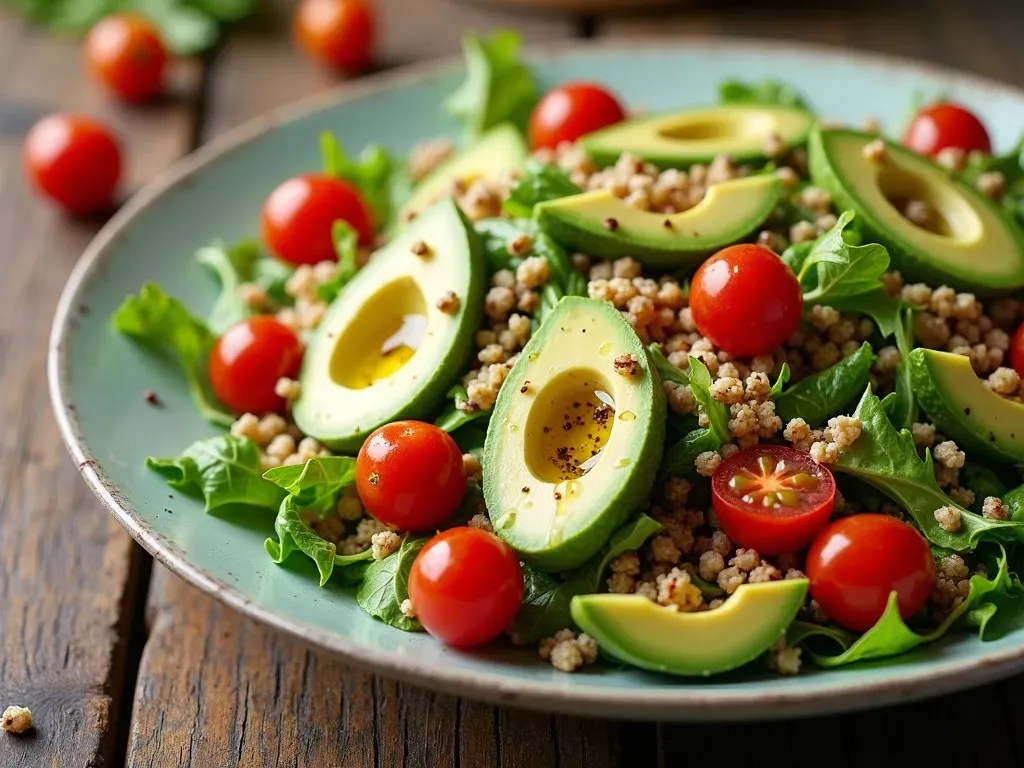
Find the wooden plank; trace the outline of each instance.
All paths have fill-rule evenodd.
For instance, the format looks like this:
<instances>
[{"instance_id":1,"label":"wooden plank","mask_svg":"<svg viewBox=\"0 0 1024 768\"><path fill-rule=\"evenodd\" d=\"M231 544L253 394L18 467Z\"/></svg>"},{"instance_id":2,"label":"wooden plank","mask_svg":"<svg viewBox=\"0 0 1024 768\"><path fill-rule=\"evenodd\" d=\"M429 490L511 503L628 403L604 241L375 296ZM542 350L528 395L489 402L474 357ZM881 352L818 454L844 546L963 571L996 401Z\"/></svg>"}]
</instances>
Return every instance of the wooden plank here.
<instances>
[{"instance_id":1,"label":"wooden plank","mask_svg":"<svg viewBox=\"0 0 1024 768\"><path fill-rule=\"evenodd\" d=\"M128 717L125 685L131 686L128 641L139 582L148 574L148 560L88 490L64 450L50 410L46 381L45 361L51 313L67 275L98 224L70 221L31 197L20 176L20 145L25 131L42 115L62 109L101 115L118 127L126 139L132 187L150 178L187 149L192 125L192 101L187 89L196 79L186 66L181 97L145 110L131 112L113 107L82 79L78 44L24 28L9 16L0 14L0 223L5 245L0 251L0 308L0 468L0 709L13 702L32 708L36 730L20 737L0 735L0 766L112 766L118 759L117 733Z\"/></svg>"}]
</instances>

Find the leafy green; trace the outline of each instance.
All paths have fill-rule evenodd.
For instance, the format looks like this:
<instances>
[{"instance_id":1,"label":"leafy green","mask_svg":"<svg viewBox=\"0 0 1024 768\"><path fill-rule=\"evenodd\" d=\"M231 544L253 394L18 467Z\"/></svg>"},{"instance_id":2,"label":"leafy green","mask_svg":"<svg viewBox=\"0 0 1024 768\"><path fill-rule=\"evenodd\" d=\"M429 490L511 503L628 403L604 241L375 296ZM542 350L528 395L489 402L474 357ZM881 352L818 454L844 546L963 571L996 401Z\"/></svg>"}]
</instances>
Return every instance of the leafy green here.
<instances>
[{"instance_id":1,"label":"leafy green","mask_svg":"<svg viewBox=\"0 0 1024 768\"><path fill-rule=\"evenodd\" d=\"M811 111L808 104L795 88L778 80L772 79L765 79L757 82L748 82L737 80L727 80L720 83L718 89L720 101L725 104L733 104L742 103L749 104L772 105L798 108L807 111Z\"/></svg>"},{"instance_id":2,"label":"leafy green","mask_svg":"<svg viewBox=\"0 0 1024 768\"><path fill-rule=\"evenodd\" d=\"M428 539L406 535L398 551L381 560L372 562L368 568L356 594L357 603L365 612L391 626L406 631L421 631L423 626L416 619L405 616L401 611L402 602L408 598L408 578L413 562Z\"/></svg>"},{"instance_id":3,"label":"leafy green","mask_svg":"<svg viewBox=\"0 0 1024 768\"><path fill-rule=\"evenodd\" d=\"M530 69L518 58L522 38L514 31L502 30L487 38L470 34L463 38L463 49L466 67L466 79L458 89L450 95L445 104L448 111L465 124L466 132L470 139L476 138L489 129L507 121L523 129L538 96L538 89Z\"/></svg>"},{"instance_id":4,"label":"leafy green","mask_svg":"<svg viewBox=\"0 0 1024 768\"><path fill-rule=\"evenodd\" d=\"M887 338L899 332L902 327L903 319L903 310L912 306L880 288L869 292L830 301L831 306L841 312L857 313L867 315L874 321L879 333L883 338Z\"/></svg>"},{"instance_id":5,"label":"leafy green","mask_svg":"<svg viewBox=\"0 0 1024 768\"><path fill-rule=\"evenodd\" d=\"M708 418L709 426L721 443L725 443L731 441L731 434L728 427L729 415L729 408L714 398L711 392L712 376L703 361L692 355L688 358L690 362L689 375L689 384L695 399Z\"/></svg>"},{"instance_id":6,"label":"leafy green","mask_svg":"<svg viewBox=\"0 0 1024 768\"><path fill-rule=\"evenodd\" d=\"M790 244L781 254L782 259L794 274L799 274L804 263L817 242L813 240Z\"/></svg>"},{"instance_id":7,"label":"leafy green","mask_svg":"<svg viewBox=\"0 0 1024 768\"><path fill-rule=\"evenodd\" d=\"M221 293L211 309L207 322L209 327L214 334L221 334L228 328L253 314L253 309L242 300L239 290L241 283L250 281L255 263L260 257L259 243L252 240L245 240L230 248L218 241L199 250L196 254L197 261L211 269L221 282Z\"/></svg>"},{"instance_id":8,"label":"leafy green","mask_svg":"<svg viewBox=\"0 0 1024 768\"><path fill-rule=\"evenodd\" d=\"M395 212L392 198L393 181L396 171L396 163L388 151L381 145L372 144L365 147L357 159L350 158L335 136L328 131L321 134L321 149L325 174L347 181L357 188L373 213L374 225L377 230L384 230L391 222Z\"/></svg>"},{"instance_id":9,"label":"leafy green","mask_svg":"<svg viewBox=\"0 0 1024 768\"><path fill-rule=\"evenodd\" d=\"M298 504L304 508L314 508L320 512L325 512L336 504L339 491L355 483L356 461L353 457L335 456L310 458L303 465L289 465L272 468L263 474L263 478L282 488L290 495L296 497Z\"/></svg>"},{"instance_id":10,"label":"leafy green","mask_svg":"<svg viewBox=\"0 0 1024 768\"><path fill-rule=\"evenodd\" d=\"M531 217L535 207L538 203L579 194L583 191L570 179L569 174L556 165L544 163L531 159L527 163L521 178L515 182L503 204L504 213L512 217Z\"/></svg>"},{"instance_id":11,"label":"leafy green","mask_svg":"<svg viewBox=\"0 0 1024 768\"><path fill-rule=\"evenodd\" d=\"M907 430L897 431L890 422L880 400L868 389L861 399L854 415L862 422L862 434L841 456L833 468L861 479L887 495L909 513L929 541L938 546L958 551L972 550L982 538L1024 539L1024 523L989 520L960 507L942 492L935 479L931 454L927 452L923 461L918 455L911 433ZM944 531L934 518L934 511L943 506L953 507L961 513L961 526L956 532Z\"/></svg>"},{"instance_id":12,"label":"leafy green","mask_svg":"<svg viewBox=\"0 0 1024 768\"><path fill-rule=\"evenodd\" d=\"M901 321L895 335L901 359L897 367L895 381L895 391L883 399L883 405L890 420L897 429L910 428L917 420L919 412L909 365L909 356L914 347L913 330L913 310L907 305L899 310Z\"/></svg>"},{"instance_id":13,"label":"leafy green","mask_svg":"<svg viewBox=\"0 0 1024 768\"><path fill-rule=\"evenodd\" d=\"M155 283L145 283L137 296L128 296L111 318L116 330L155 350L173 355L186 377L194 404L207 421L222 426L230 426L235 418L222 409L211 391L207 376L207 362L215 337L203 321L191 315L182 303L168 295Z\"/></svg>"},{"instance_id":14,"label":"leafy green","mask_svg":"<svg viewBox=\"0 0 1024 768\"><path fill-rule=\"evenodd\" d=\"M865 342L858 350L827 369L803 379L774 397L776 415L780 417L784 424L797 417L802 418L813 427L820 426L829 418L843 412L865 389L869 381L871 368L876 358L870 344Z\"/></svg>"},{"instance_id":15,"label":"leafy green","mask_svg":"<svg viewBox=\"0 0 1024 768\"><path fill-rule=\"evenodd\" d=\"M972 511L980 512L985 498L990 496L999 498L1006 502L1004 495L1007 491L1007 487L1003 481L990 467L968 461L961 470L959 476L959 484L975 493L975 502L971 507Z\"/></svg>"},{"instance_id":16,"label":"leafy green","mask_svg":"<svg viewBox=\"0 0 1024 768\"><path fill-rule=\"evenodd\" d=\"M657 371L662 382L671 382L681 386L685 386L689 384L689 377L686 372L672 364L665 356L662 351L660 344L654 342L649 345L648 350L655 369Z\"/></svg>"},{"instance_id":17,"label":"leafy green","mask_svg":"<svg viewBox=\"0 0 1024 768\"><path fill-rule=\"evenodd\" d=\"M435 420L435 425L450 433L478 419L489 418L491 412L478 408L470 411L464 407L468 402L467 390L459 384L449 390L448 397L453 399L453 404L446 407Z\"/></svg>"},{"instance_id":18,"label":"leafy green","mask_svg":"<svg viewBox=\"0 0 1024 768\"><path fill-rule=\"evenodd\" d=\"M679 441L666 449L663 459L659 467L659 476L664 477L673 476L686 477L695 481L698 477L695 466L696 457L701 453L718 450L723 442L719 435L711 429L705 428L698 428L688 433Z\"/></svg>"},{"instance_id":19,"label":"leafy green","mask_svg":"<svg viewBox=\"0 0 1024 768\"><path fill-rule=\"evenodd\" d=\"M332 237L336 253L338 257L338 265L332 279L317 286L317 298L330 304L354 276L358 270L357 258L358 234L348 223L342 220L337 220L334 224L332 230Z\"/></svg>"},{"instance_id":20,"label":"leafy green","mask_svg":"<svg viewBox=\"0 0 1024 768\"><path fill-rule=\"evenodd\" d=\"M1008 509L1010 520L1024 523L1024 485L1020 485L1004 493L1001 498Z\"/></svg>"},{"instance_id":21,"label":"leafy green","mask_svg":"<svg viewBox=\"0 0 1024 768\"><path fill-rule=\"evenodd\" d=\"M250 439L226 434L193 443L180 456L167 458L149 457L146 461L147 466L165 477L171 486L187 492L201 494L205 501L205 511L211 513L225 507L240 505L276 510L285 494L277 485L264 479L258 448Z\"/></svg>"},{"instance_id":22,"label":"leafy green","mask_svg":"<svg viewBox=\"0 0 1024 768\"><path fill-rule=\"evenodd\" d=\"M587 280L574 266L566 251L544 232L539 229L535 221L527 218L496 218L479 221L476 228L481 237L491 273L504 269L515 271L527 255L543 258L548 263L549 279L545 285L552 288L550 299L554 305L563 295L587 296ZM514 255L507 248L516 237L526 234L530 239L530 249L528 254Z\"/></svg>"},{"instance_id":23,"label":"leafy green","mask_svg":"<svg viewBox=\"0 0 1024 768\"><path fill-rule=\"evenodd\" d=\"M861 294L884 287L881 278L890 263L888 251L881 244L850 245L844 237L844 231L854 218L854 211L845 211L840 216L835 226L819 238L803 260L797 277L802 286L814 285L804 291L804 301L808 304L828 304L837 299ZM816 268L816 281L811 274L811 268Z\"/></svg>"},{"instance_id":24,"label":"leafy green","mask_svg":"<svg viewBox=\"0 0 1024 768\"><path fill-rule=\"evenodd\" d=\"M781 368L778 376L776 380L772 385L770 391L770 395L774 398L781 394L785 386L791 378L791 371L788 364L784 362Z\"/></svg>"},{"instance_id":25,"label":"leafy green","mask_svg":"<svg viewBox=\"0 0 1024 768\"><path fill-rule=\"evenodd\" d=\"M523 256L513 255L508 249L509 243L521 234L527 234L532 238L536 231L536 224L530 219L491 218L476 222L475 228L481 239L489 269L491 274L504 269L515 271L525 258Z\"/></svg>"}]
</instances>

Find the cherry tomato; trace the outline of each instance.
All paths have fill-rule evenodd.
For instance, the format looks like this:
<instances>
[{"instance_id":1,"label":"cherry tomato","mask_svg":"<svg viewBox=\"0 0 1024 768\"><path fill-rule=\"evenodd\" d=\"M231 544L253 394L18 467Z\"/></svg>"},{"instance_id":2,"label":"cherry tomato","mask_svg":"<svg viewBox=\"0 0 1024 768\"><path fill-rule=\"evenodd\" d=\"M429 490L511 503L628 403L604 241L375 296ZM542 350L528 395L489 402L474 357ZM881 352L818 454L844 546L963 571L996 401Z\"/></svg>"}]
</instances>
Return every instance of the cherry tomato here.
<instances>
[{"instance_id":1,"label":"cherry tomato","mask_svg":"<svg viewBox=\"0 0 1024 768\"><path fill-rule=\"evenodd\" d=\"M595 84L581 82L566 84L548 91L534 109L529 120L529 135L532 148L554 148L563 142L573 142L587 134L622 121L626 115L618 100L607 90Z\"/></svg>"},{"instance_id":2,"label":"cherry tomato","mask_svg":"<svg viewBox=\"0 0 1024 768\"><path fill-rule=\"evenodd\" d=\"M367 69L372 64L376 22L372 7L364 0L301 0L293 20L293 35L297 45L313 59L348 74L357 74Z\"/></svg>"},{"instance_id":3,"label":"cherry tomato","mask_svg":"<svg viewBox=\"0 0 1024 768\"><path fill-rule=\"evenodd\" d=\"M799 325L802 309L802 292L796 277L785 263L769 249L753 244L739 244L722 249L703 263L693 277L690 293L690 306L693 320L702 334L719 348L736 357L751 357L772 352L789 338Z\"/></svg>"},{"instance_id":4,"label":"cherry tomato","mask_svg":"<svg viewBox=\"0 0 1024 768\"><path fill-rule=\"evenodd\" d=\"M264 238L274 254L281 259L296 265L317 263L337 259L332 236L333 224L339 219L349 223L359 235L359 244L366 245L373 242L373 226L370 212L367 205L356 188L347 182L320 173L310 173L291 178L274 189L262 207L262 226Z\"/></svg>"},{"instance_id":5,"label":"cherry tomato","mask_svg":"<svg viewBox=\"0 0 1024 768\"><path fill-rule=\"evenodd\" d=\"M102 124L89 118L70 114L54 114L42 119L29 132L23 145L23 163L26 174L37 190L72 214L83 215L107 209L112 206L122 170L122 155L119 141L111 130Z\"/></svg>"},{"instance_id":6,"label":"cherry tomato","mask_svg":"<svg viewBox=\"0 0 1024 768\"><path fill-rule=\"evenodd\" d=\"M1014 369L1024 377L1024 322L1017 329L1012 338L1010 349L1010 362Z\"/></svg>"},{"instance_id":7,"label":"cherry tomato","mask_svg":"<svg viewBox=\"0 0 1024 768\"><path fill-rule=\"evenodd\" d=\"M284 410L285 400L275 393L276 382L282 377L295 378L299 371L303 354L303 345L294 332L271 316L257 316L242 321L228 329L215 343L209 358L209 376L214 392L221 403L234 412L259 414Z\"/></svg>"},{"instance_id":8,"label":"cherry tomato","mask_svg":"<svg viewBox=\"0 0 1024 768\"><path fill-rule=\"evenodd\" d=\"M923 155L934 157L944 148L957 148L966 152L979 151L987 154L991 152L991 142L985 126L972 112L957 104L948 102L925 106L917 112L904 132L902 143L909 148Z\"/></svg>"},{"instance_id":9,"label":"cherry tomato","mask_svg":"<svg viewBox=\"0 0 1024 768\"><path fill-rule=\"evenodd\" d=\"M795 552L805 547L827 523L833 507L836 489L835 481L830 471L812 459L808 453L787 446L773 445L759 445L741 451L724 460L712 476L712 499L718 522L727 535L741 547L754 549L764 554L782 554Z\"/></svg>"},{"instance_id":10,"label":"cherry tomato","mask_svg":"<svg viewBox=\"0 0 1024 768\"><path fill-rule=\"evenodd\" d=\"M356 484L361 501L369 513L379 521L405 531L423 531L435 529L455 512L465 495L467 482L463 467L462 452L449 434L432 424L414 421L399 421L382 426L368 436L358 454L356 468Z\"/></svg>"},{"instance_id":11,"label":"cherry tomato","mask_svg":"<svg viewBox=\"0 0 1024 768\"><path fill-rule=\"evenodd\" d=\"M520 606L523 589L522 572L515 552L492 533L469 527L456 527L440 533L425 545L414 562L409 577L409 596L418 619L430 634L451 645L464 647L483 644L495 638L510 625Z\"/></svg>"},{"instance_id":12,"label":"cherry tomato","mask_svg":"<svg viewBox=\"0 0 1024 768\"><path fill-rule=\"evenodd\" d=\"M876 514L857 514L833 522L819 534L809 549L805 569L810 581L810 593L826 613L844 627L859 632L867 631L882 616L892 590L897 592L900 617L907 619L923 607L934 586L934 561L927 542L912 526L888 515Z\"/></svg>"},{"instance_id":13,"label":"cherry tomato","mask_svg":"<svg viewBox=\"0 0 1024 768\"><path fill-rule=\"evenodd\" d=\"M134 103L148 101L163 93L164 76L168 58L167 52L159 33L151 23L136 14L123 13L109 16L98 22L90 31L86 39L84 50L88 68L95 78L119 98Z\"/></svg>"}]
</instances>

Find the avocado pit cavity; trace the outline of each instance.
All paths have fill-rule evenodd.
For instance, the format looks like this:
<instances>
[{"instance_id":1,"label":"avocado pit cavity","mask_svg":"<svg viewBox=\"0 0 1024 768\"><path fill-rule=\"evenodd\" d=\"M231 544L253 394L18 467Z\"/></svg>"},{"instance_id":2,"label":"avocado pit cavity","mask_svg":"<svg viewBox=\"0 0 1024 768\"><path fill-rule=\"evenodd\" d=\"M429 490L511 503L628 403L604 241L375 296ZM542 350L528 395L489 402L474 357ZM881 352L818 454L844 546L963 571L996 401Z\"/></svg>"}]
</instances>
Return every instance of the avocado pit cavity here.
<instances>
[{"instance_id":1,"label":"avocado pit cavity","mask_svg":"<svg viewBox=\"0 0 1024 768\"><path fill-rule=\"evenodd\" d=\"M910 171L889 165L879 167L877 182L884 197L906 220L918 227L938 236L970 241L981 235L981 223L975 210L957 189L951 185L938 186ZM906 215L908 205L919 200L926 214L923 219L913 218Z\"/></svg>"},{"instance_id":2,"label":"avocado pit cavity","mask_svg":"<svg viewBox=\"0 0 1024 768\"><path fill-rule=\"evenodd\" d=\"M774 130L775 122L770 113L766 112L720 110L713 113L698 113L692 117L685 117L677 122L665 125L659 132L660 136L667 139L694 142L704 141L713 142L725 139L738 139L749 140L766 139Z\"/></svg>"}]
</instances>

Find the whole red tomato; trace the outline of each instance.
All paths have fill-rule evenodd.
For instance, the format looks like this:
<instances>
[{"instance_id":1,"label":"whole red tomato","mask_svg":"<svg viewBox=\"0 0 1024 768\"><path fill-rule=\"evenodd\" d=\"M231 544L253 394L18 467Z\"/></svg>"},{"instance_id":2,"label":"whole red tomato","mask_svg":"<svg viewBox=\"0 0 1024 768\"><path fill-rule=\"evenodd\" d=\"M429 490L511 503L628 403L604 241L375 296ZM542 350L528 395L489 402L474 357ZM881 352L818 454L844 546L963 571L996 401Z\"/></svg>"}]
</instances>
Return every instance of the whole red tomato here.
<instances>
[{"instance_id":1,"label":"whole red tomato","mask_svg":"<svg viewBox=\"0 0 1024 768\"><path fill-rule=\"evenodd\" d=\"M168 59L167 51L156 28L146 19L132 13L121 13L105 17L91 29L86 39L84 50L88 68L95 78L117 96L126 101L136 103L151 100L163 92L165 71Z\"/></svg>"},{"instance_id":2,"label":"whole red tomato","mask_svg":"<svg viewBox=\"0 0 1024 768\"><path fill-rule=\"evenodd\" d=\"M835 521L820 533L809 548L805 569L810 582L810 593L829 616L846 628L862 633L874 625L884 612L891 592L897 592L900 617L907 619L923 607L934 586L934 562L928 543L914 527L888 515L874 514L857 514Z\"/></svg>"},{"instance_id":3,"label":"whole red tomato","mask_svg":"<svg viewBox=\"0 0 1024 768\"><path fill-rule=\"evenodd\" d=\"M720 349L736 357L752 357L772 352L789 338L799 325L802 309L802 292L796 277L786 264L771 250L755 244L740 244L724 248L706 260L694 274L690 292L690 307L693 320L701 333Z\"/></svg>"},{"instance_id":4,"label":"whole red tomato","mask_svg":"<svg viewBox=\"0 0 1024 768\"><path fill-rule=\"evenodd\" d=\"M949 102L927 105L918 111L906 129L901 142L909 148L923 155L934 157L944 148L957 148L966 152L979 151L987 154L991 152L991 142L984 124L972 112L957 104Z\"/></svg>"},{"instance_id":5,"label":"whole red tomato","mask_svg":"<svg viewBox=\"0 0 1024 768\"><path fill-rule=\"evenodd\" d=\"M382 426L369 435L359 451L356 466L356 484L361 501L369 513L381 522L404 531L426 531L435 529L457 510L465 494L467 481L463 468L462 452L448 433L429 423L413 421L399 421Z\"/></svg>"},{"instance_id":6,"label":"whole red tomato","mask_svg":"<svg viewBox=\"0 0 1024 768\"><path fill-rule=\"evenodd\" d=\"M242 321L228 329L215 343L209 358L209 376L213 390L219 401L235 413L249 413L260 414L284 410L286 403L275 391L277 380L283 377L295 378L299 371L304 350L302 343L293 331L271 316L257 316Z\"/></svg>"},{"instance_id":7,"label":"whole red tomato","mask_svg":"<svg viewBox=\"0 0 1024 768\"><path fill-rule=\"evenodd\" d=\"M372 64L376 22L373 8L364 0L301 0L293 20L293 36L299 47L313 59L348 74L357 74L367 69Z\"/></svg>"},{"instance_id":8,"label":"whole red tomato","mask_svg":"<svg viewBox=\"0 0 1024 768\"><path fill-rule=\"evenodd\" d=\"M626 117L625 112L616 97L606 89L596 84L582 82L565 84L549 91L535 107L530 117L529 128L530 143L533 149L557 147L561 142L573 142L585 135L622 121Z\"/></svg>"},{"instance_id":9,"label":"whole red tomato","mask_svg":"<svg viewBox=\"0 0 1024 768\"><path fill-rule=\"evenodd\" d=\"M109 128L91 118L68 114L54 114L42 119L29 131L23 146L23 164L26 175L38 191L74 215L83 215L108 209L113 205L122 170L122 155L119 141Z\"/></svg>"},{"instance_id":10,"label":"whole red tomato","mask_svg":"<svg viewBox=\"0 0 1024 768\"><path fill-rule=\"evenodd\" d=\"M440 533L425 545L414 562L409 577L409 596L417 617L429 633L450 645L466 647L485 643L495 638L510 625L520 607L523 590L523 575L515 552L492 533L469 527L456 527Z\"/></svg>"}]
</instances>

